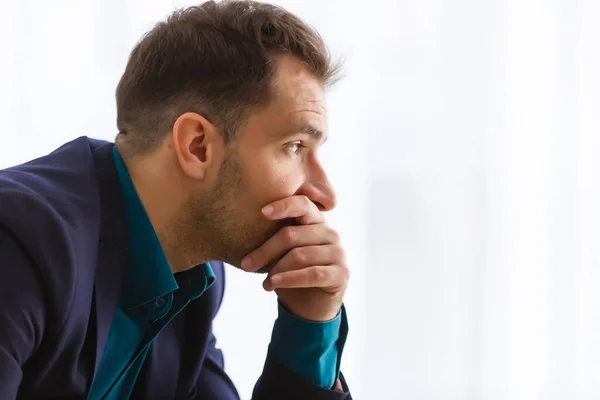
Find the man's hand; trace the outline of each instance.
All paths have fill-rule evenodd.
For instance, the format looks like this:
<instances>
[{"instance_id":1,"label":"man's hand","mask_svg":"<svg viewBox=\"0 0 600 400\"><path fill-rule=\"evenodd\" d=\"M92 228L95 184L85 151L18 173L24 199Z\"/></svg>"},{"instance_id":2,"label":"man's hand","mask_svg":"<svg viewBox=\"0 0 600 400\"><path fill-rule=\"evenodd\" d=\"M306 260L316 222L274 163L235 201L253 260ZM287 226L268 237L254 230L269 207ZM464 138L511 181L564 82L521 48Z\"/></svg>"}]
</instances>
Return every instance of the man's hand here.
<instances>
[{"instance_id":1,"label":"man's hand","mask_svg":"<svg viewBox=\"0 0 600 400\"><path fill-rule=\"evenodd\" d=\"M292 196L275 202L263 207L263 215L272 220L295 219L298 225L284 227L257 249L247 256L242 262L242 268L247 271L256 271L273 261L278 260L263 283L265 290L275 290L282 304L292 313L301 318L314 321L327 321L335 318L340 309L350 273L346 265L344 252L340 245L338 233L327 225L321 212L314 203L305 196Z\"/></svg>"}]
</instances>

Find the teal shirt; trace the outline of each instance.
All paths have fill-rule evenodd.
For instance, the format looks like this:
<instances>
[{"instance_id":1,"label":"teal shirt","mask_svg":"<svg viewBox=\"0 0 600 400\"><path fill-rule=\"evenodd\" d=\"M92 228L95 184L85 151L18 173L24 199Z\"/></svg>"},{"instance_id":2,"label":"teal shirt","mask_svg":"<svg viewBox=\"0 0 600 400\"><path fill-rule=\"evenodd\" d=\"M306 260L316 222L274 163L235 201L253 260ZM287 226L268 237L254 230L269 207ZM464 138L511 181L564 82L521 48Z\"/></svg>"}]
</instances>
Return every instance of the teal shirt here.
<instances>
[{"instance_id":1,"label":"teal shirt","mask_svg":"<svg viewBox=\"0 0 600 400\"><path fill-rule=\"evenodd\" d=\"M202 295L216 280L209 262L173 275L159 241L135 189L124 164L115 146L113 156L124 197L129 231L129 241L130 261L125 272L122 295L112 323L99 368L93 382L88 399L122 399L130 396L152 341L168 323L192 301ZM339 373L340 360L347 333L347 326L344 310L333 320L321 323L303 320L292 315L279 305L279 314L274 327L270 347L273 356L289 368L302 375L324 388L332 388Z\"/></svg>"}]
</instances>

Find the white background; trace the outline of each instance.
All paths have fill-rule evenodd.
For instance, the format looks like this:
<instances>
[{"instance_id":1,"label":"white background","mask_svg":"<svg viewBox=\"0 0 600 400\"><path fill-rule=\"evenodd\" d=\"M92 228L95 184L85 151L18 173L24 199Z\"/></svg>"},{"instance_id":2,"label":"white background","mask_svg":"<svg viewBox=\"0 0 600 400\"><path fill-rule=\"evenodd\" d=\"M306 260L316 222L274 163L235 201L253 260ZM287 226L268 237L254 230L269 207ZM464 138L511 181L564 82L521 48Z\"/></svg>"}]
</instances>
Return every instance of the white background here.
<instances>
[{"instance_id":1,"label":"white background","mask_svg":"<svg viewBox=\"0 0 600 400\"><path fill-rule=\"evenodd\" d=\"M347 299L351 330L342 366L357 400L401 399L572 400L600 398L600 237L600 24L600 2L593 0L431 0L311 1L277 1L316 26L336 54L346 58L346 78L329 94L331 135L324 158L341 200L329 220L342 234L353 273ZM0 0L0 168L38 156L81 134L111 140L116 133L114 91L132 46L154 23L185 2L133 0ZM215 326L228 370L245 400L262 368L276 309L274 297L261 291L260 278L229 269L226 298Z\"/></svg>"}]
</instances>

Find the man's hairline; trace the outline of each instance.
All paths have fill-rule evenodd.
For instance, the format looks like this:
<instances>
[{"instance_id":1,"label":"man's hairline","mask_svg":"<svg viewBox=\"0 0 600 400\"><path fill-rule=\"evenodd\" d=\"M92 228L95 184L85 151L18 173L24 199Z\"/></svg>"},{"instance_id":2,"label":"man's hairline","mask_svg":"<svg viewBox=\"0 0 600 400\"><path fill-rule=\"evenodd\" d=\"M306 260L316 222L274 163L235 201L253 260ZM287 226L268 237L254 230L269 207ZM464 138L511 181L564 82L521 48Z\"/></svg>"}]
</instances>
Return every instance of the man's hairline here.
<instances>
[{"instance_id":1,"label":"man's hairline","mask_svg":"<svg viewBox=\"0 0 600 400\"><path fill-rule=\"evenodd\" d=\"M269 93L265 102L254 105L240 106L244 108L239 115L241 115L240 120L235 122L231 132L225 132L225 129L232 128L226 122L222 122L220 127L213 121L206 116L199 112L195 112L218 128L226 146L231 145L239 141L241 135L240 131L247 125L251 117L263 111L276 102L281 91L277 91L276 87L278 83L278 59L287 55L285 54L275 54L272 60L276 62L277 66L272 73L272 77L269 81L268 85ZM148 156L157 151L173 132L172 127L169 131L165 133L163 138L157 141L154 147L142 153L130 152L125 149L127 140L124 135L119 132L116 136L114 142L119 152L124 153L122 157L126 156L131 159L135 158ZM328 88L327 84L312 72L309 66L305 63L297 56L293 54L288 55L300 61L307 69L311 77L318 81L320 87L326 93ZM176 119L185 113L190 111L185 111L178 115ZM238 107L233 107L229 112L234 110Z\"/></svg>"}]
</instances>

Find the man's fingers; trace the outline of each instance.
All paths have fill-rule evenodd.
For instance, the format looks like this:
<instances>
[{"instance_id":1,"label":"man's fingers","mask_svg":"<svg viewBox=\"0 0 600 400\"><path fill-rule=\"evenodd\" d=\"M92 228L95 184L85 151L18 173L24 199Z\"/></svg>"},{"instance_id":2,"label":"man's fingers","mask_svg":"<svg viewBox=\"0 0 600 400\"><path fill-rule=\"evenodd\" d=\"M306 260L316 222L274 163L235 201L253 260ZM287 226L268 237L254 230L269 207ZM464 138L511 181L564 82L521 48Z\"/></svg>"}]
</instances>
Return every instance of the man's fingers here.
<instances>
[{"instance_id":1,"label":"man's fingers","mask_svg":"<svg viewBox=\"0 0 600 400\"><path fill-rule=\"evenodd\" d=\"M293 288L319 288L332 293L345 289L347 285L350 273L346 267L338 266L313 266L304 269L289 271L273 275L269 277L264 281L263 285L266 290L284 289Z\"/></svg>"},{"instance_id":2,"label":"man's fingers","mask_svg":"<svg viewBox=\"0 0 600 400\"><path fill-rule=\"evenodd\" d=\"M319 208L306 196L299 195L295 196L291 196L271 203L262 209L263 214L268 218L272 220L278 220L288 218L293 218L297 219L298 223L303 225L316 224L324 222L324 218Z\"/></svg>"},{"instance_id":3,"label":"man's fingers","mask_svg":"<svg viewBox=\"0 0 600 400\"><path fill-rule=\"evenodd\" d=\"M331 244L329 245L323 245L299 247L294 248L288 252L285 256L281 258L269 272L270 276L280 273L305 268L310 266L340 264L344 262L344 252L339 246Z\"/></svg>"},{"instance_id":4,"label":"man's fingers","mask_svg":"<svg viewBox=\"0 0 600 400\"><path fill-rule=\"evenodd\" d=\"M288 226L281 229L258 248L243 259L241 265L243 269L250 272L259 270L270 262L283 256L289 251L297 247L311 246L333 244L339 243L339 237L338 233L325 224L320 224L316 225L308 225Z\"/></svg>"}]
</instances>

